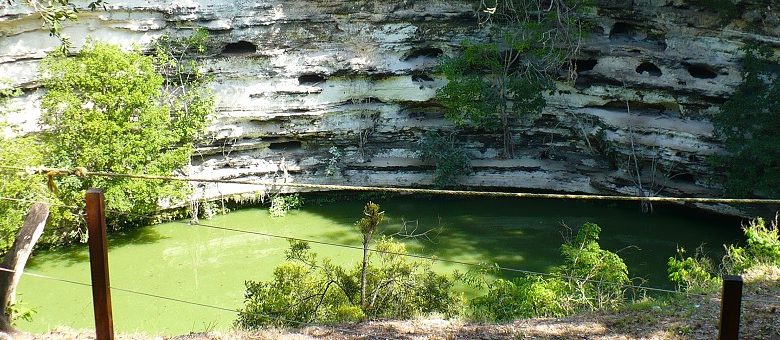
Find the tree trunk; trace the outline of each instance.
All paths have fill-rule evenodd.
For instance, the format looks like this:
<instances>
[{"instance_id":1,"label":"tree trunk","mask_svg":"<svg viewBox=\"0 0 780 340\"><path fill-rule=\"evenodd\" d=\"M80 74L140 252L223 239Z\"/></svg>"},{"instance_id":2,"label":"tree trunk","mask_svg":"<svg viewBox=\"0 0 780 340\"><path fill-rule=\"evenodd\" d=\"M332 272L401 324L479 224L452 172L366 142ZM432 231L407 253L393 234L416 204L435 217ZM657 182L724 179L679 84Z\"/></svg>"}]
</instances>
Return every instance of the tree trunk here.
<instances>
[{"instance_id":1,"label":"tree trunk","mask_svg":"<svg viewBox=\"0 0 780 340\"><path fill-rule=\"evenodd\" d=\"M0 271L0 306L2 313L0 313L0 331L5 332L13 332L11 325L12 315L8 315L7 307L11 304L15 303L15 294L16 288L34 246L43 232L49 213L49 205L41 203L36 203L30 209L25 217L24 223L15 240L12 247L4 258L1 267L14 272L4 271Z\"/></svg>"},{"instance_id":2,"label":"tree trunk","mask_svg":"<svg viewBox=\"0 0 780 340\"><path fill-rule=\"evenodd\" d=\"M363 257L361 275L361 290L360 288L361 298L360 303L364 313L367 311L366 300L367 270L368 262L368 244L370 240L368 235L363 235Z\"/></svg>"}]
</instances>

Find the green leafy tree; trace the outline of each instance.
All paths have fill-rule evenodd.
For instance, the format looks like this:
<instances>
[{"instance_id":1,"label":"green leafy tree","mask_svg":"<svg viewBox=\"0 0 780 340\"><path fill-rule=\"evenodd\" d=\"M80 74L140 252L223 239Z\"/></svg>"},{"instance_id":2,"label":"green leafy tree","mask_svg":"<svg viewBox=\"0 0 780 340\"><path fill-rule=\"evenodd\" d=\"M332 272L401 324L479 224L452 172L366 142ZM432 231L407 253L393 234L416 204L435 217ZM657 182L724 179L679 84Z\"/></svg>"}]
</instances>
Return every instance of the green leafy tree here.
<instances>
[{"instance_id":1,"label":"green leafy tree","mask_svg":"<svg viewBox=\"0 0 780 340\"><path fill-rule=\"evenodd\" d=\"M493 5L482 4L478 10L481 24L487 28L489 34L487 40L476 42L463 42L463 53L455 57L444 57L440 62L439 70L449 79L449 83L437 91L437 99L445 108L445 116L459 126L469 126L502 133L504 157L513 157L513 142L510 128L516 118L537 113L545 106L544 91L552 88L552 79L557 76L560 69L577 51L581 34L581 25L577 18L581 5L579 1L499 0Z\"/></svg>"},{"instance_id":2,"label":"green leafy tree","mask_svg":"<svg viewBox=\"0 0 780 340\"><path fill-rule=\"evenodd\" d=\"M733 195L742 196L756 195L770 197L780 197L780 141L777 137L777 131L780 131L780 61L768 47L753 47L745 48L745 56L743 60L744 79L731 98L721 108L720 113L713 118L717 135L723 139L727 154L715 158L715 163L725 168L726 174L725 189Z\"/></svg>"},{"instance_id":3,"label":"green leafy tree","mask_svg":"<svg viewBox=\"0 0 780 340\"><path fill-rule=\"evenodd\" d=\"M193 140L206 125L206 118L212 108L212 97L201 96L186 105L165 89L166 79L158 72L160 65L153 57L145 56L138 51L124 51L118 46L91 41L74 57L49 56L41 65L41 75L47 91L42 101L42 121L48 128L43 134L43 140L47 145L47 164L65 168L84 167L93 171L171 175L188 164L193 147ZM187 195L186 187L180 183L122 178L72 177L59 178L57 185L63 201L71 205L82 205L84 190L90 187L103 188L106 192L107 207L111 210L127 213L132 217L155 211L162 199L179 200Z\"/></svg>"}]
</instances>

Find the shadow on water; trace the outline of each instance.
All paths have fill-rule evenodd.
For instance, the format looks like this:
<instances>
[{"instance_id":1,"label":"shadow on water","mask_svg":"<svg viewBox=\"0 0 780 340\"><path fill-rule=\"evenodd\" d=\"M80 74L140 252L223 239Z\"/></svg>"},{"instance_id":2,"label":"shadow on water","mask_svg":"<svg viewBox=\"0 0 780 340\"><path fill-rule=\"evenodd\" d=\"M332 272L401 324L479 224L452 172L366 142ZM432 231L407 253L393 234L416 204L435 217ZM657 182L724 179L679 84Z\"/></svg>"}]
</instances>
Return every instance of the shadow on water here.
<instances>
[{"instance_id":1,"label":"shadow on water","mask_svg":"<svg viewBox=\"0 0 780 340\"><path fill-rule=\"evenodd\" d=\"M723 255L723 243L741 242L740 220L673 205L656 205L653 213L642 213L637 202L598 202L480 198L403 197L397 198L374 199L386 213L385 235L398 232L404 221L418 226L417 232L441 228L441 232L430 240L421 237L407 241L410 252L447 259L494 263L505 267L544 272L548 272L561 263L560 248L566 235L573 235L583 223L590 222L599 224L602 229L600 244L604 248L617 253L626 260L632 277L645 278L650 285L670 287L670 283L666 280L666 263L669 257L674 256L678 246L692 250L701 245L710 256L717 259ZM364 201L353 200L316 206L308 205L305 210L342 225L350 226L360 218ZM343 231L326 233L320 236L332 242L360 245L358 234L353 227ZM512 277L518 273L504 272L501 276Z\"/></svg>"},{"instance_id":2,"label":"shadow on water","mask_svg":"<svg viewBox=\"0 0 780 340\"><path fill-rule=\"evenodd\" d=\"M89 252L87 244L74 244L70 245L37 251L26 267L36 269L36 264L48 262L56 263L61 266L68 267L89 261ZM129 230L117 231L113 232L108 235L108 241L109 249L120 248L128 245L151 244L158 242L166 238L156 228L144 227L142 228L134 228Z\"/></svg>"}]
</instances>

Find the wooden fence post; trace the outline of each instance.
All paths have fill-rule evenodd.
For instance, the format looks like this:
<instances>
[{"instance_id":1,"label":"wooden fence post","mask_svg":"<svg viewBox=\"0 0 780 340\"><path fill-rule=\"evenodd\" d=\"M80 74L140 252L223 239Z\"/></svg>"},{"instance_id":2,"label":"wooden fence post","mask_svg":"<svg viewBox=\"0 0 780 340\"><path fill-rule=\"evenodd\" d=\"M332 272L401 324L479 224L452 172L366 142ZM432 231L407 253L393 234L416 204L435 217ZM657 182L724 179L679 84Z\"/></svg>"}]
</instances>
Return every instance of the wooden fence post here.
<instances>
[{"instance_id":1,"label":"wooden fence post","mask_svg":"<svg viewBox=\"0 0 780 340\"><path fill-rule=\"evenodd\" d=\"M719 331L719 340L737 340L739 337L739 332L741 308L742 291L743 283L741 276L729 275L723 276L723 284L721 298L721 313Z\"/></svg>"},{"instance_id":2,"label":"wooden fence post","mask_svg":"<svg viewBox=\"0 0 780 340\"><path fill-rule=\"evenodd\" d=\"M86 193L86 208L91 275L94 313L97 340L114 340L113 327L107 247L104 193L101 189L89 188Z\"/></svg>"}]
</instances>

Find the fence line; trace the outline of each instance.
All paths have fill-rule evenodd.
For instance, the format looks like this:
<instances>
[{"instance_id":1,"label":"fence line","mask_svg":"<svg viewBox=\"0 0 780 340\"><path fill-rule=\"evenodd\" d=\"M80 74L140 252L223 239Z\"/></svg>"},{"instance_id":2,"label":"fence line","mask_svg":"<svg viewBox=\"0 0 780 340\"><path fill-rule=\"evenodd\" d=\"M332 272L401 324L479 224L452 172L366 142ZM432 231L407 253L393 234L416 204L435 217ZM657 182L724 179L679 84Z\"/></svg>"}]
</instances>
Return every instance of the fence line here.
<instances>
[{"instance_id":1,"label":"fence line","mask_svg":"<svg viewBox=\"0 0 780 340\"><path fill-rule=\"evenodd\" d=\"M239 184L278 187L292 187L312 189L331 190L364 191L400 193L463 196L498 197L556 199L583 200L639 201L650 202L730 204L780 204L780 199L747 199L725 198L685 197L636 196L597 195L583 194L554 194L519 192L480 191L431 189L392 187L360 186L323 184L250 180L222 179L190 177L181 177L96 171L90 171L82 167L76 167L72 169L45 167L27 167L0 165L0 169L23 171L29 174L43 174L49 176L59 176L72 175L82 177L96 176L98 177L127 178L147 180L157 180L189 182Z\"/></svg>"},{"instance_id":2,"label":"fence line","mask_svg":"<svg viewBox=\"0 0 780 340\"><path fill-rule=\"evenodd\" d=\"M239 313L239 310L226 307L218 306L197 302L165 296L118 287L110 287L112 290L169 301L218 310L235 313ZM46 275L23 271L22 275L49 280L87 287L93 286L88 283L54 277ZM255 312L251 314L267 319L291 323L297 324L301 326L309 326L322 327L323 325L277 317ZM362 335L364 334L352 330L330 326L328 327L338 331L355 335ZM16 271L11 269L0 267L0 271L12 273L16 273Z\"/></svg>"}]
</instances>

